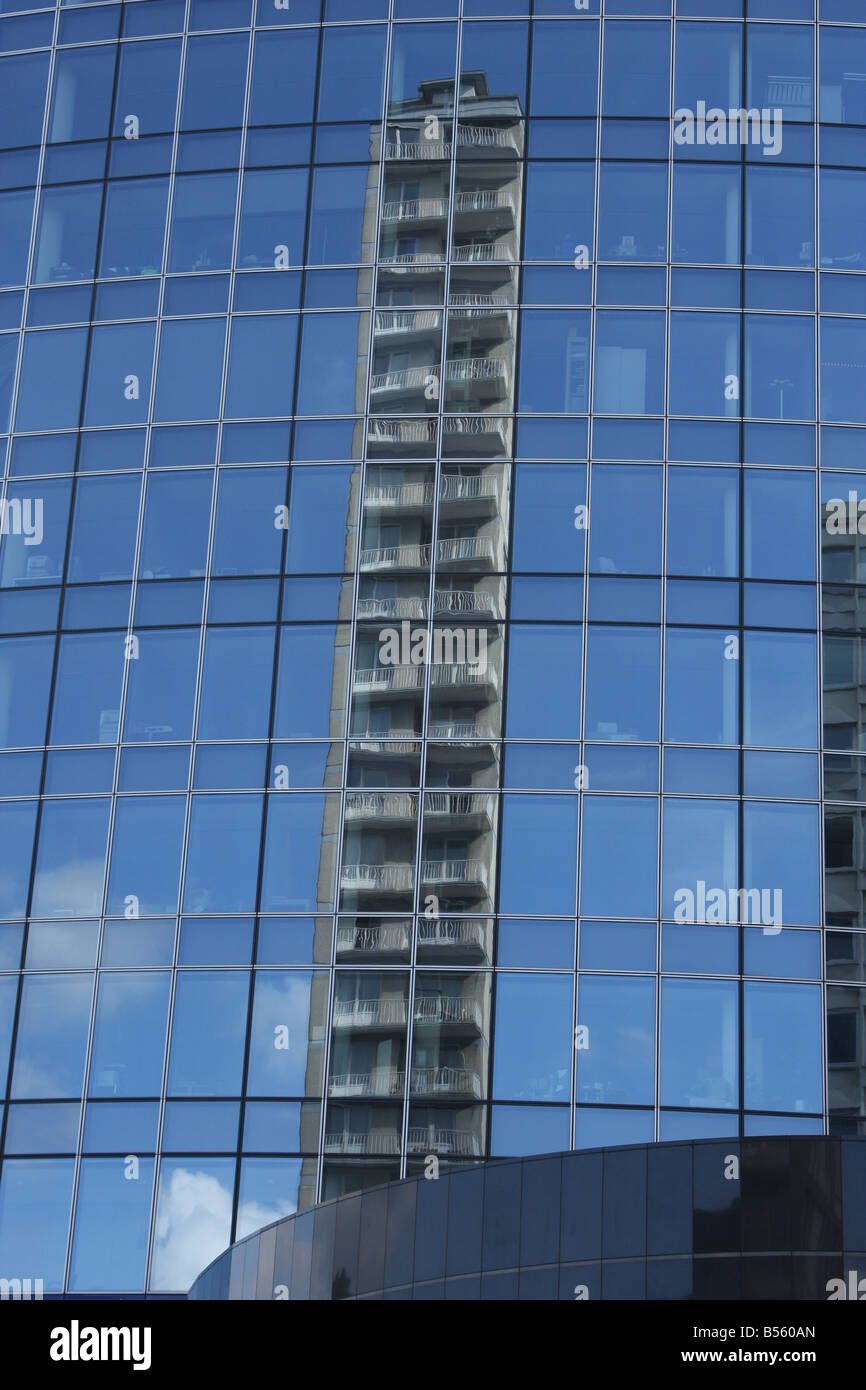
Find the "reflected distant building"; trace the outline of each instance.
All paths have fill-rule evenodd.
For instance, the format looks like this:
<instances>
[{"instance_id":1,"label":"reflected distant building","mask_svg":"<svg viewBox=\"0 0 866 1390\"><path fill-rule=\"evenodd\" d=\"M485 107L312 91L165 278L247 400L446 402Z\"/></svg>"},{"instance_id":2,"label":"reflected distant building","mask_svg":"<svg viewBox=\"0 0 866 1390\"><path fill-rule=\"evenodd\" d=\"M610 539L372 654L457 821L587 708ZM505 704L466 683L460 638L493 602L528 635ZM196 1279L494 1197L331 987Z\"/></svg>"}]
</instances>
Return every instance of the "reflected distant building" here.
<instances>
[{"instance_id":1,"label":"reflected distant building","mask_svg":"<svg viewBox=\"0 0 866 1390\"><path fill-rule=\"evenodd\" d=\"M0 1280L42 1278L46 1295L182 1297L204 1267L206 1296L346 1297L427 1283L427 1237L535 1208L536 1181L559 1193L562 1245L501 1285L503 1297L666 1297L751 1296L750 1212L789 1165L771 1248L799 1252L753 1296L812 1297L863 1244L848 1201L866 1129L866 852L861 609L866 340L866 32L861 0L658 1L655 15L606 14L597 0L409 0L129 0L125 4L0 0ZM677 1187L683 1259L659 1285L642 1248L630 1273L570 1269L607 1258L567 1244L602 1182L637 1212L664 1183ZM780 111L774 145L673 139L674 111ZM354 1286L353 1255L382 1230L401 1277ZM719 1198L717 1159L744 1155L743 1197Z\"/></svg>"},{"instance_id":2,"label":"reflected distant building","mask_svg":"<svg viewBox=\"0 0 866 1390\"><path fill-rule=\"evenodd\" d=\"M491 966L498 830L510 487L510 470L500 461L510 453L515 373L516 260L521 239L523 122L519 100L490 96L483 72L459 78L460 121L455 120L453 78L420 83L418 98L392 103L383 134L374 130L373 150L384 162L369 391L367 463L364 476L345 810L336 952L338 970L331 1019L332 1048L325 1123L323 1191L331 1195L401 1175L401 1159L412 1170L430 1154L446 1159L481 1158L486 1150L491 994ZM421 640L429 646L429 659L411 657Z\"/></svg>"}]
</instances>

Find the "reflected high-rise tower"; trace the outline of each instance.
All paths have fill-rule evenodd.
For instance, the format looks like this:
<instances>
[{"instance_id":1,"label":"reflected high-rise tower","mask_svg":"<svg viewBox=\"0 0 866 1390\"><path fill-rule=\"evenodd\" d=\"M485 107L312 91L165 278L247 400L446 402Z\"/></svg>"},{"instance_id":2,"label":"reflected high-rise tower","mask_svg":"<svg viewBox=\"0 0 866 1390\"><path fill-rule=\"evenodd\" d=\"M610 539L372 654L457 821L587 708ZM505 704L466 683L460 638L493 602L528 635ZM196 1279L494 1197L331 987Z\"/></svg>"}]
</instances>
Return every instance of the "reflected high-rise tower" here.
<instances>
[{"instance_id":1,"label":"reflected high-rise tower","mask_svg":"<svg viewBox=\"0 0 866 1390\"><path fill-rule=\"evenodd\" d=\"M46 1293L182 1296L207 1263L264 1227L201 1284L213 1296L357 1296L354 1252L386 1231L388 1289L452 1276L422 1254L435 1231L460 1242L480 1212L532 1214L560 1193L539 1229L569 1232L580 1203L676 1189L691 1233L675 1270L572 1274L571 1265L603 1258L571 1244L512 1264L569 1265L560 1290L586 1284L591 1296L712 1297L724 1275L697 1258L740 1258L752 1210L716 1169L729 1153L798 1208L806 1172L840 1222L866 1136L861 565L866 287L866 29L857 0L393 0L126 0L125 4L0 0L0 1280L42 1278ZM855 1237L819 1223L808 1202L779 1247L827 1260L787 1280L816 1298ZM556 1296L550 1271L509 1282L507 1297Z\"/></svg>"}]
</instances>

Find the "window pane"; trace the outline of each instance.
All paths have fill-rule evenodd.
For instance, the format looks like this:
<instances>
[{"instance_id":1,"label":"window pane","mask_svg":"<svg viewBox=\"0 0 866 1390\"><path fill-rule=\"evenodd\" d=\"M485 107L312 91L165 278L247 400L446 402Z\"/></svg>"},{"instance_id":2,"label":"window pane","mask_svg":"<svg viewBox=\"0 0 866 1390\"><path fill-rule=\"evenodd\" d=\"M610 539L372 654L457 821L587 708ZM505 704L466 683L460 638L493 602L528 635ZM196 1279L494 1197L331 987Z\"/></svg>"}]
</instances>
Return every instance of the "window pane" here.
<instances>
[{"instance_id":1,"label":"window pane","mask_svg":"<svg viewBox=\"0 0 866 1390\"><path fill-rule=\"evenodd\" d=\"M90 1016L93 979L92 974L73 974L63 975L40 974L25 977L23 981L10 1095L15 1099L80 1097L82 1091L88 1027Z\"/></svg>"},{"instance_id":2,"label":"window pane","mask_svg":"<svg viewBox=\"0 0 866 1390\"><path fill-rule=\"evenodd\" d=\"M737 1105L738 1021L737 983L709 980L668 980L662 980L660 1096L662 1105L693 1107L697 1109L716 1108L732 1109ZM697 925L693 931L712 931L712 927Z\"/></svg>"},{"instance_id":3,"label":"window pane","mask_svg":"<svg viewBox=\"0 0 866 1390\"><path fill-rule=\"evenodd\" d=\"M309 1096L321 1094L322 1081L322 1055L327 994L327 976L297 971L259 971L256 976L250 1043L250 1059L246 1090L249 1095L272 1096Z\"/></svg>"},{"instance_id":4,"label":"window pane","mask_svg":"<svg viewBox=\"0 0 866 1390\"><path fill-rule=\"evenodd\" d=\"M821 1029L820 986L746 982L744 986L745 1054L745 1104L747 1108L777 1111L820 1111L822 1102Z\"/></svg>"},{"instance_id":5,"label":"window pane","mask_svg":"<svg viewBox=\"0 0 866 1390\"><path fill-rule=\"evenodd\" d=\"M115 818L107 911L115 915L174 914L177 910L178 890L186 804L185 796L168 797L128 797L118 801Z\"/></svg>"},{"instance_id":6,"label":"window pane","mask_svg":"<svg viewBox=\"0 0 866 1390\"><path fill-rule=\"evenodd\" d=\"M0 1190L0 1266L14 1277L41 1279L45 1293L62 1291L75 1162L73 1159L8 1159L4 1162Z\"/></svg>"},{"instance_id":7,"label":"window pane","mask_svg":"<svg viewBox=\"0 0 866 1390\"><path fill-rule=\"evenodd\" d=\"M573 985L569 976L512 974L508 973L498 977L496 1009L496 1047L493 1090L495 1099L518 1100L569 1100L571 1080Z\"/></svg>"},{"instance_id":8,"label":"window pane","mask_svg":"<svg viewBox=\"0 0 866 1390\"><path fill-rule=\"evenodd\" d=\"M583 798L583 816L580 894L580 910L582 914L639 917L655 916L657 897L658 820L657 801L646 798L592 797ZM623 876L620 870L623 845L628 845L629 875Z\"/></svg>"},{"instance_id":9,"label":"window pane","mask_svg":"<svg viewBox=\"0 0 866 1390\"><path fill-rule=\"evenodd\" d=\"M578 988L577 1101L618 1105L644 1105L654 1103L655 981L646 979L582 976Z\"/></svg>"},{"instance_id":10,"label":"window pane","mask_svg":"<svg viewBox=\"0 0 866 1390\"><path fill-rule=\"evenodd\" d=\"M535 913L573 914L575 901L577 814L577 798L512 795L503 796L503 823L500 880L500 909L507 914Z\"/></svg>"},{"instance_id":11,"label":"window pane","mask_svg":"<svg viewBox=\"0 0 866 1390\"><path fill-rule=\"evenodd\" d=\"M178 975L174 1003L167 1094L174 1096L198 1096L239 1095L241 1086L249 984L248 971L184 971Z\"/></svg>"},{"instance_id":12,"label":"window pane","mask_svg":"<svg viewBox=\"0 0 866 1390\"><path fill-rule=\"evenodd\" d=\"M261 838L261 797L243 795L194 796L190 824L183 906L185 911L198 913L254 911Z\"/></svg>"},{"instance_id":13,"label":"window pane","mask_svg":"<svg viewBox=\"0 0 866 1390\"><path fill-rule=\"evenodd\" d=\"M51 801L44 804L40 826L32 909L36 917L90 917L101 914L110 802L100 799Z\"/></svg>"},{"instance_id":14,"label":"window pane","mask_svg":"<svg viewBox=\"0 0 866 1390\"><path fill-rule=\"evenodd\" d=\"M128 1161L111 1158L84 1158L79 1178L69 1288L77 1292L116 1292L141 1290L144 1282L154 1163L153 1159L135 1157L134 1178L129 1177Z\"/></svg>"},{"instance_id":15,"label":"window pane","mask_svg":"<svg viewBox=\"0 0 866 1390\"><path fill-rule=\"evenodd\" d=\"M99 978L88 1093L95 1097L130 1097L159 1095L161 1088L170 982L170 972L140 972L118 973L102 971Z\"/></svg>"}]
</instances>

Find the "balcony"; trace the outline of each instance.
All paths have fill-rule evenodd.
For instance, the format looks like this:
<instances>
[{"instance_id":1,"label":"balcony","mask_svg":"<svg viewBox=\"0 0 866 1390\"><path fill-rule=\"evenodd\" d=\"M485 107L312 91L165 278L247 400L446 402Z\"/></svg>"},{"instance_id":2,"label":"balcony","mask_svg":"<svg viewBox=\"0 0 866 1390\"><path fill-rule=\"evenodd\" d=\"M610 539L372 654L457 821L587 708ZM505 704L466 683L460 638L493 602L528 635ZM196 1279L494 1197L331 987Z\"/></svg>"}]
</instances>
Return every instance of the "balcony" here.
<instances>
[{"instance_id":1,"label":"balcony","mask_svg":"<svg viewBox=\"0 0 866 1390\"><path fill-rule=\"evenodd\" d=\"M474 224L481 225L486 229L501 228L507 229L514 226L517 213L515 194L510 187L493 190L466 190L457 193L455 199L455 227L459 225L466 229Z\"/></svg>"},{"instance_id":2,"label":"balcony","mask_svg":"<svg viewBox=\"0 0 866 1390\"><path fill-rule=\"evenodd\" d=\"M487 264L501 262L514 262L517 258L514 248L506 242L471 242L460 245L455 245L452 250L452 261L458 264Z\"/></svg>"},{"instance_id":3,"label":"balcony","mask_svg":"<svg viewBox=\"0 0 866 1390\"><path fill-rule=\"evenodd\" d=\"M431 548L429 544L412 543L400 545L362 549L360 557L360 568L367 571L379 569L391 570L398 569L429 569L431 554Z\"/></svg>"},{"instance_id":4,"label":"balcony","mask_svg":"<svg viewBox=\"0 0 866 1390\"><path fill-rule=\"evenodd\" d=\"M409 484L368 484L364 491L364 509L409 510L413 512L425 507L431 507L434 499L434 487L432 482Z\"/></svg>"},{"instance_id":5,"label":"balcony","mask_svg":"<svg viewBox=\"0 0 866 1390\"><path fill-rule=\"evenodd\" d=\"M374 820L378 823L411 821L417 817L418 797L410 793L394 792L359 792L351 791L346 794L346 820Z\"/></svg>"},{"instance_id":6,"label":"balcony","mask_svg":"<svg viewBox=\"0 0 866 1390\"><path fill-rule=\"evenodd\" d=\"M418 926L418 941L419 947L453 951L458 948L474 955L487 955L487 940L485 928L481 922L456 919L439 918L439 919L420 919Z\"/></svg>"},{"instance_id":7,"label":"balcony","mask_svg":"<svg viewBox=\"0 0 866 1390\"><path fill-rule=\"evenodd\" d=\"M424 804L425 821L434 825L438 821L445 821L449 827L458 825L461 829L476 828L486 828L494 823L495 799L490 793L434 791L425 793Z\"/></svg>"},{"instance_id":8,"label":"balcony","mask_svg":"<svg viewBox=\"0 0 866 1390\"><path fill-rule=\"evenodd\" d=\"M482 721L464 720L431 720L428 725L428 739L460 742L466 740L489 740L498 738L492 727Z\"/></svg>"},{"instance_id":9,"label":"balcony","mask_svg":"<svg viewBox=\"0 0 866 1390\"><path fill-rule=\"evenodd\" d=\"M455 615L476 615L489 618L499 616L500 610L495 594L485 591L448 590L437 589L434 593L434 612Z\"/></svg>"},{"instance_id":10,"label":"balcony","mask_svg":"<svg viewBox=\"0 0 866 1390\"><path fill-rule=\"evenodd\" d=\"M424 686L424 665L394 665L360 669L356 671L353 680L353 690L355 694L368 693L382 696L417 691Z\"/></svg>"},{"instance_id":11,"label":"balcony","mask_svg":"<svg viewBox=\"0 0 866 1390\"><path fill-rule=\"evenodd\" d=\"M422 883L436 886L441 889L450 887L486 889L489 881L489 872L487 866L483 861L475 859L452 859L448 860L427 860L422 863Z\"/></svg>"},{"instance_id":12,"label":"balcony","mask_svg":"<svg viewBox=\"0 0 866 1390\"><path fill-rule=\"evenodd\" d=\"M429 569L432 548L429 543L409 543L400 545L362 549L360 556L360 567L362 571L386 570L391 571L399 569L414 570ZM450 538L439 541L436 550L437 565L468 565L473 568L487 569L493 566L496 556L494 542L491 536L470 536Z\"/></svg>"},{"instance_id":13,"label":"balcony","mask_svg":"<svg viewBox=\"0 0 866 1390\"><path fill-rule=\"evenodd\" d=\"M383 204L382 218L383 222L396 222L403 225L412 224L420 224L432 221L440 221L446 218L448 213L448 199L444 197L427 197L408 200L388 201Z\"/></svg>"},{"instance_id":14,"label":"balcony","mask_svg":"<svg viewBox=\"0 0 866 1390\"><path fill-rule=\"evenodd\" d=\"M333 1019L333 1026L341 1028L360 1028L389 1027L406 1024L408 1017L408 1005L404 998L335 1000Z\"/></svg>"},{"instance_id":15,"label":"balcony","mask_svg":"<svg viewBox=\"0 0 866 1390\"><path fill-rule=\"evenodd\" d=\"M410 1127L408 1133L407 1152L411 1154L439 1154L466 1157L481 1157L481 1150L478 1138L475 1134L461 1131L428 1127Z\"/></svg>"},{"instance_id":16,"label":"balcony","mask_svg":"<svg viewBox=\"0 0 866 1390\"><path fill-rule=\"evenodd\" d=\"M414 619L425 620L427 616L427 601L419 597L390 597L386 598L369 598L358 600L358 618L384 620Z\"/></svg>"},{"instance_id":17,"label":"balcony","mask_svg":"<svg viewBox=\"0 0 866 1390\"><path fill-rule=\"evenodd\" d=\"M383 1131L378 1133L338 1133L326 1134L324 1144L324 1152L330 1154L344 1154L350 1156L377 1155L400 1155L400 1136L393 1132Z\"/></svg>"},{"instance_id":18,"label":"balcony","mask_svg":"<svg viewBox=\"0 0 866 1390\"><path fill-rule=\"evenodd\" d=\"M451 474L443 476L440 486L440 498L443 508L448 507L449 512L455 509L456 504L466 503L474 505L478 503L493 504L494 509L498 510L500 490L498 478L488 473L475 475Z\"/></svg>"},{"instance_id":19,"label":"balcony","mask_svg":"<svg viewBox=\"0 0 866 1390\"><path fill-rule=\"evenodd\" d=\"M483 1016L481 1006L477 1000L455 996L453 997L416 997L413 1012L414 1022L441 1025L467 1025L480 1033L483 1028Z\"/></svg>"},{"instance_id":20,"label":"balcony","mask_svg":"<svg viewBox=\"0 0 866 1390\"><path fill-rule=\"evenodd\" d=\"M509 451L510 443L509 421L505 418L485 416L481 414L445 416L443 422L443 450L452 456L461 455L468 457L486 457L495 456Z\"/></svg>"},{"instance_id":21,"label":"balcony","mask_svg":"<svg viewBox=\"0 0 866 1390\"><path fill-rule=\"evenodd\" d=\"M453 148L452 140L422 138L420 130L412 130L412 135L418 137L408 141L388 139L385 144L385 159L392 161L447 161L451 159ZM518 137L515 129L492 126L459 125L456 144L463 150L500 151L519 153ZM449 131L453 123L449 121L447 125Z\"/></svg>"},{"instance_id":22,"label":"balcony","mask_svg":"<svg viewBox=\"0 0 866 1390\"><path fill-rule=\"evenodd\" d=\"M430 387L432 381L439 379L439 364L431 364L374 374L371 379L370 392L372 396L389 394L422 393Z\"/></svg>"},{"instance_id":23,"label":"balcony","mask_svg":"<svg viewBox=\"0 0 866 1390\"><path fill-rule=\"evenodd\" d=\"M377 339L386 336L397 335L404 336L435 332L441 328L442 318L441 310L377 310L374 317L374 332Z\"/></svg>"},{"instance_id":24,"label":"balcony","mask_svg":"<svg viewBox=\"0 0 866 1390\"><path fill-rule=\"evenodd\" d=\"M390 274L404 274L411 270L421 268L431 268L444 269L445 252L409 252L390 254L386 251L380 251L378 262L380 269Z\"/></svg>"},{"instance_id":25,"label":"balcony","mask_svg":"<svg viewBox=\"0 0 866 1390\"><path fill-rule=\"evenodd\" d=\"M499 673L489 660L484 664L473 665L467 662L433 665L432 670L431 686L440 701L443 697L443 691L449 689L455 691L455 697L464 700L479 699L487 701L495 697L499 689Z\"/></svg>"},{"instance_id":26,"label":"balcony","mask_svg":"<svg viewBox=\"0 0 866 1390\"><path fill-rule=\"evenodd\" d=\"M410 944L409 928L402 922L363 927L342 925L337 930L337 950L341 955L351 952L389 954L408 952Z\"/></svg>"},{"instance_id":27,"label":"balcony","mask_svg":"<svg viewBox=\"0 0 866 1390\"><path fill-rule=\"evenodd\" d=\"M469 536L452 538L439 541L436 556L438 565L469 565L475 568L488 568L493 565L495 557L495 549L492 536Z\"/></svg>"},{"instance_id":28,"label":"balcony","mask_svg":"<svg viewBox=\"0 0 866 1390\"><path fill-rule=\"evenodd\" d=\"M329 1081L328 1094L334 1098L350 1098L374 1096L403 1096L405 1081L405 1074L402 1068L380 1068L367 1072L355 1072L333 1075Z\"/></svg>"},{"instance_id":29,"label":"balcony","mask_svg":"<svg viewBox=\"0 0 866 1390\"><path fill-rule=\"evenodd\" d=\"M449 385L480 387L488 388L478 394L500 397L510 394L510 368L505 358L481 357L448 359L445 369L446 380ZM370 390L371 396L375 396L425 393L434 382L438 383L441 374L439 362L376 373L371 377Z\"/></svg>"},{"instance_id":30,"label":"balcony","mask_svg":"<svg viewBox=\"0 0 866 1390\"><path fill-rule=\"evenodd\" d=\"M469 1096L475 1099L481 1099L482 1095L481 1077L476 1070L443 1066L444 1067L423 1068L415 1067L411 1068L410 1091L413 1096Z\"/></svg>"},{"instance_id":31,"label":"balcony","mask_svg":"<svg viewBox=\"0 0 866 1390\"><path fill-rule=\"evenodd\" d=\"M414 866L408 863L390 862L391 863L368 864L360 863L344 864L341 873L341 885L344 889L377 892L411 892L414 885Z\"/></svg>"},{"instance_id":32,"label":"balcony","mask_svg":"<svg viewBox=\"0 0 866 1390\"><path fill-rule=\"evenodd\" d=\"M458 145L460 146L485 150L512 150L517 153L519 149L517 131L512 127L459 124L458 129Z\"/></svg>"},{"instance_id":33,"label":"balcony","mask_svg":"<svg viewBox=\"0 0 866 1390\"><path fill-rule=\"evenodd\" d=\"M368 429L368 443L379 448L382 455L397 456L428 456L437 439L438 425L436 418L398 419L380 418L370 418Z\"/></svg>"},{"instance_id":34,"label":"balcony","mask_svg":"<svg viewBox=\"0 0 866 1390\"><path fill-rule=\"evenodd\" d=\"M394 726L387 731L388 737L382 738L373 729L352 734L353 746L356 750L374 755L391 756L405 756L409 754L421 754L420 731Z\"/></svg>"},{"instance_id":35,"label":"balcony","mask_svg":"<svg viewBox=\"0 0 866 1390\"><path fill-rule=\"evenodd\" d=\"M480 357L450 359L446 363L446 380L449 386L471 386L475 388L485 387L485 390L476 390L476 395L490 397L502 397L510 394L510 370L508 362L502 357Z\"/></svg>"},{"instance_id":36,"label":"balcony","mask_svg":"<svg viewBox=\"0 0 866 1390\"><path fill-rule=\"evenodd\" d=\"M426 161L437 162L450 160L452 151L451 141L419 139L409 141L385 141L385 159L392 161Z\"/></svg>"},{"instance_id":37,"label":"balcony","mask_svg":"<svg viewBox=\"0 0 866 1390\"><path fill-rule=\"evenodd\" d=\"M454 312L449 317L469 318L473 317L488 318L492 313L498 317L500 311L510 313L514 306L513 301L503 294L472 292L454 292L449 295L449 304Z\"/></svg>"}]
</instances>

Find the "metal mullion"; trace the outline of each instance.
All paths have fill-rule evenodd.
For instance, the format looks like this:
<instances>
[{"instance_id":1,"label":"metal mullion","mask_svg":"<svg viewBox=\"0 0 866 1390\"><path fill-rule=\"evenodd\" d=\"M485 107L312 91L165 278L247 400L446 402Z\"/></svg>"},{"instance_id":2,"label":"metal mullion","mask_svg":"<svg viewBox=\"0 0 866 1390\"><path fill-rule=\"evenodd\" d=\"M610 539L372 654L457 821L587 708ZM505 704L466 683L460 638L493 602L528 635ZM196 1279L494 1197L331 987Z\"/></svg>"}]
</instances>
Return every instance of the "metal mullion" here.
<instances>
[{"instance_id":1,"label":"metal mullion","mask_svg":"<svg viewBox=\"0 0 866 1390\"><path fill-rule=\"evenodd\" d=\"M362 425L361 458L357 462L358 490L354 566L350 613L345 620L350 631L347 657L342 777L340 791L340 808L336 843L334 904L328 996L324 1026L324 1043L322 1061L322 1094L315 1188L318 1202L323 1200L324 1165L330 1078L334 1047L333 1013L336 1000L337 963L337 936L342 909L341 900L343 857L345 842L345 810L350 740L355 699L354 676L358 639L358 604L360 581L360 560L363 538L367 462L379 265L379 252L385 181L385 164L392 42L392 24L390 16L387 21L378 166L370 162L368 180L374 167L378 167L375 224L373 230L374 258L371 264L371 301L369 315L367 364L363 416L354 418ZM313 148L311 155L307 220L305 234L304 281L307 274L307 247L309 240L311 202L313 194ZM324 24L320 24L318 59L320 73ZM359 277L365 268L362 262L358 270ZM299 371L300 350L297 355Z\"/></svg>"},{"instance_id":2,"label":"metal mullion","mask_svg":"<svg viewBox=\"0 0 866 1390\"><path fill-rule=\"evenodd\" d=\"M447 388L447 346L449 326L449 303L453 246L457 151L460 112L459 95L462 46L462 18L459 13L455 22L455 60L448 189L439 368L439 393L435 415L436 425L436 447L433 465L433 494L427 619L428 657L425 669L415 853L415 879L411 924L407 1030L404 1066L404 1095L400 1150L400 1178L407 1176L409 1118L412 1101L411 1092L412 1060L414 1045L414 1014L417 980L417 955L423 885L423 842L425 829L426 773L430 703L432 699L432 639L435 627L435 590L438 566L440 495L444 438L444 405Z\"/></svg>"},{"instance_id":3,"label":"metal mullion","mask_svg":"<svg viewBox=\"0 0 866 1390\"><path fill-rule=\"evenodd\" d=\"M604 60L604 21L600 14L597 21L598 35L597 87L596 96L596 149L594 165L594 211L589 318L587 377L587 432L585 494L589 523L583 534L583 593L582 597L579 752L579 765L585 766L586 724L586 698L588 663L590 560L589 539L592 523L592 493L593 449L595 429L594 390L597 320L598 266L600 241L599 222L602 145L602 107ZM577 1075L579 1061L576 1046L576 1032L579 1008L580 972L579 968L580 900L582 881L583 840L585 790L578 791L578 815L576 857L576 878L574 907L576 928L575 951L574 1029L571 1040L572 1078L573 1099L570 1116L570 1149L576 1146L578 1080Z\"/></svg>"},{"instance_id":4,"label":"metal mullion","mask_svg":"<svg viewBox=\"0 0 866 1390\"><path fill-rule=\"evenodd\" d=\"M167 1011L162 1074L154 1158L153 1189L147 1238L144 1289L148 1292L152 1273L153 1251L161 1176L163 1138L170 1052L173 1031L182 908L193 798L192 793L194 739L197 728L201 678L203 668L205 621L203 613L199 622L199 646L191 726L190 753L187 776L186 806L178 884L178 900L175 918L175 937L170 972L171 976ZM161 341L174 201L174 196L188 41L186 22L182 35L171 171L159 305L159 341ZM144 528L144 519L147 496L144 492L134 580L134 598L138 590L138 567ZM149 451L144 482L151 473ZM152 417L148 427L148 449L153 426ZM154 407L156 378L154 371Z\"/></svg>"},{"instance_id":5,"label":"metal mullion","mask_svg":"<svg viewBox=\"0 0 866 1390\"><path fill-rule=\"evenodd\" d=\"M103 870L96 957L93 972L90 1015L82 1081L82 1093L79 1119L63 1287L67 1290L70 1274L84 1136L84 1131L95 1025L106 902L112 853L117 781L119 775L121 723L128 674L129 658L125 640L124 657L119 698L117 739L114 752L114 772L108 809L109 813ZM62 607L59 613L52 690L52 707L56 687L67 593L79 475L78 470L90 373L102 242L105 226L112 147L112 131L116 107L122 49L119 41L114 41L114 69L108 131L103 169L100 210L95 248L94 275L90 290L90 321L87 328L87 354L85 360L79 411L78 439L76 447L76 468L71 487L65 552L62 576ZM131 582L127 624L127 637L133 614L133 586ZM44 799L44 781L47 759L46 753L40 797ZM139 523L141 523L142 495L140 491L139 502ZM36 857L34 857L32 881L35 885ZM38 829L33 848L38 852ZM37 823L41 827L41 808Z\"/></svg>"}]
</instances>

